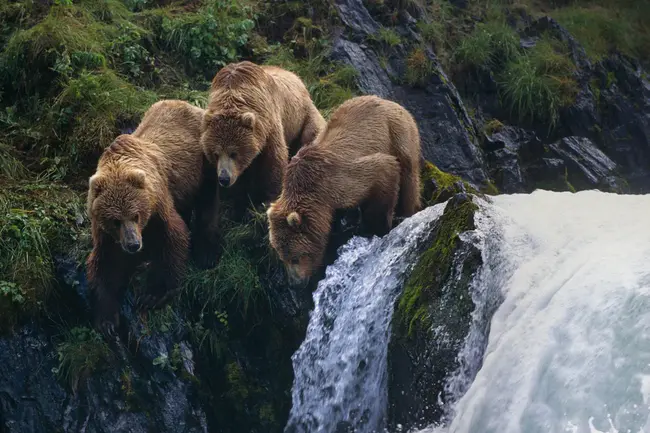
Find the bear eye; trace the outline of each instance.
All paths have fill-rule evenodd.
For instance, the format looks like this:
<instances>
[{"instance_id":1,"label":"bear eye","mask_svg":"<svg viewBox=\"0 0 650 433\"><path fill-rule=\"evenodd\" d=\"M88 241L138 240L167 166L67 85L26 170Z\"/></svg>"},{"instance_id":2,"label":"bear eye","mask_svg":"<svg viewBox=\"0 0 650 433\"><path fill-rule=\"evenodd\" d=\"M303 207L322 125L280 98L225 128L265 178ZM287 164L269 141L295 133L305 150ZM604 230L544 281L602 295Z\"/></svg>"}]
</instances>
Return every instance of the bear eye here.
<instances>
[{"instance_id":1,"label":"bear eye","mask_svg":"<svg viewBox=\"0 0 650 433\"><path fill-rule=\"evenodd\" d=\"M298 257L295 257L291 258L291 264L294 265L298 265L299 263L299 259Z\"/></svg>"},{"instance_id":2,"label":"bear eye","mask_svg":"<svg viewBox=\"0 0 650 433\"><path fill-rule=\"evenodd\" d=\"M120 227L121 221L118 219L112 219L111 222L110 222L113 227L117 229L118 228Z\"/></svg>"},{"instance_id":3,"label":"bear eye","mask_svg":"<svg viewBox=\"0 0 650 433\"><path fill-rule=\"evenodd\" d=\"M233 159L235 159L237 155L237 153L235 152L231 152L230 154L230 158Z\"/></svg>"}]
</instances>

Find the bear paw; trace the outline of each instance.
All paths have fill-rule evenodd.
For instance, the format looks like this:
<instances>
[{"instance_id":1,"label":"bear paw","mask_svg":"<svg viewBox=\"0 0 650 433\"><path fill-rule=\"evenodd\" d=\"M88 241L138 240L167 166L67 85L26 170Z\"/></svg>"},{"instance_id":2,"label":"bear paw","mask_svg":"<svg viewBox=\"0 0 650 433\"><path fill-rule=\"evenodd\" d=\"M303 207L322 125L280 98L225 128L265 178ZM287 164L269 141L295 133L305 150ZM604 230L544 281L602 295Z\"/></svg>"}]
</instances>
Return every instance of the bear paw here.
<instances>
[{"instance_id":1,"label":"bear paw","mask_svg":"<svg viewBox=\"0 0 650 433\"><path fill-rule=\"evenodd\" d=\"M136 301L136 306L137 310L141 312L147 310L151 310L160 308L165 305L168 301L178 293L178 289L174 291L170 291L166 293L150 293L152 292L145 293L138 297Z\"/></svg>"}]
</instances>

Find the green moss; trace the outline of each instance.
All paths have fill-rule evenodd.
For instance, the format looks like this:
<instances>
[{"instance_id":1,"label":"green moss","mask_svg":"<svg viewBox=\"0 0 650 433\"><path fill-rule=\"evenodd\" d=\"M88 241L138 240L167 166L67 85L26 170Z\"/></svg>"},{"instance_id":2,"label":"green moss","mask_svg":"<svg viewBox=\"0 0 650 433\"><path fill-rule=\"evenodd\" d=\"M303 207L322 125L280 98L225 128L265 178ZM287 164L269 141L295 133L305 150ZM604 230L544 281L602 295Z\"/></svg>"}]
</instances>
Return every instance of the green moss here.
<instances>
[{"instance_id":1,"label":"green moss","mask_svg":"<svg viewBox=\"0 0 650 433\"><path fill-rule=\"evenodd\" d=\"M462 232L474 229L474 214L478 207L469 200L457 205L448 207L438 221L433 243L420 257L405 285L396 310L396 319L402 329L407 330L407 336L418 330L426 328L431 324L430 316L431 306L441 295L443 284L451 270L454 253L458 245L458 235ZM464 302L461 298L458 302Z\"/></svg>"},{"instance_id":2,"label":"green moss","mask_svg":"<svg viewBox=\"0 0 650 433\"><path fill-rule=\"evenodd\" d=\"M455 194L461 192L478 193L473 187L459 177L442 171L429 161L426 160L421 171L422 198L425 204L429 206L446 201Z\"/></svg>"},{"instance_id":3,"label":"green moss","mask_svg":"<svg viewBox=\"0 0 650 433\"><path fill-rule=\"evenodd\" d=\"M226 393L232 400L241 404L248 398L250 392L243 369L241 367L237 362L231 362L225 365L225 372L227 381L229 388Z\"/></svg>"},{"instance_id":4,"label":"green moss","mask_svg":"<svg viewBox=\"0 0 650 433\"><path fill-rule=\"evenodd\" d=\"M483 131L486 136L490 136L500 131L504 126L502 122L497 119L490 119L490 120L486 122L483 128Z\"/></svg>"},{"instance_id":5,"label":"green moss","mask_svg":"<svg viewBox=\"0 0 650 433\"><path fill-rule=\"evenodd\" d=\"M106 367L113 359L113 355L107 344L97 332L91 329L83 327L75 327L65 333L64 340L57 347L59 365L56 371L60 379L69 385L73 390L77 389L79 381L96 371Z\"/></svg>"}]
</instances>

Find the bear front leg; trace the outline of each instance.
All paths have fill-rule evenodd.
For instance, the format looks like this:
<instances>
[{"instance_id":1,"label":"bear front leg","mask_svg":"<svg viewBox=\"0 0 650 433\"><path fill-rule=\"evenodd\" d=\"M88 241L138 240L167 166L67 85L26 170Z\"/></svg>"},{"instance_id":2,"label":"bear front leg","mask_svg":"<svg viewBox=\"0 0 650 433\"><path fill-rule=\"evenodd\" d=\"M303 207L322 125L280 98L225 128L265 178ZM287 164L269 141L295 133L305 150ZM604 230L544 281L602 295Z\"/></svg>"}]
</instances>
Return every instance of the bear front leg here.
<instances>
[{"instance_id":1,"label":"bear front leg","mask_svg":"<svg viewBox=\"0 0 650 433\"><path fill-rule=\"evenodd\" d=\"M317 137L320 132L325 128L326 124L325 120L317 109L317 108L312 105L310 108L309 114L306 117L301 136L300 142L302 147L307 146L313 143Z\"/></svg>"},{"instance_id":2,"label":"bear front leg","mask_svg":"<svg viewBox=\"0 0 650 433\"><path fill-rule=\"evenodd\" d=\"M89 292L89 299L93 315L93 320L96 328L106 337L114 338L119 324L119 313L129 279L135 267L119 249L119 245L109 241L102 244L95 245L87 261L87 273Z\"/></svg>"},{"instance_id":3,"label":"bear front leg","mask_svg":"<svg viewBox=\"0 0 650 433\"><path fill-rule=\"evenodd\" d=\"M379 153L360 158L355 162L359 168L359 172L367 174L370 187L364 202L364 210L362 216L363 224L369 233L379 236L383 236L391 230L393 219L398 201L400 185L400 167L396 157Z\"/></svg>"},{"instance_id":4,"label":"bear front leg","mask_svg":"<svg viewBox=\"0 0 650 433\"><path fill-rule=\"evenodd\" d=\"M169 205L164 213L156 223L155 230L150 232L149 242L152 248L148 251L152 262L147 284L147 290L138 301L138 310L159 308L180 291L181 282L186 270L190 243L189 231L183 220L173 206Z\"/></svg>"},{"instance_id":5,"label":"bear front leg","mask_svg":"<svg viewBox=\"0 0 650 433\"><path fill-rule=\"evenodd\" d=\"M266 146L260 157L262 161L260 172L260 183L262 190L262 200L266 206L272 201L278 198L282 190L282 186L285 172L288 164L288 148L282 131L273 131L267 140Z\"/></svg>"},{"instance_id":6,"label":"bear front leg","mask_svg":"<svg viewBox=\"0 0 650 433\"><path fill-rule=\"evenodd\" d=\"M192 248L195 263L203 268L213 267L217 260L217 250L219 235L219 207L220 201L219 188L215 179L206 179L203 184L195 206L196 214L195 228L192 234Z\"/></svg>"}]
</instances>

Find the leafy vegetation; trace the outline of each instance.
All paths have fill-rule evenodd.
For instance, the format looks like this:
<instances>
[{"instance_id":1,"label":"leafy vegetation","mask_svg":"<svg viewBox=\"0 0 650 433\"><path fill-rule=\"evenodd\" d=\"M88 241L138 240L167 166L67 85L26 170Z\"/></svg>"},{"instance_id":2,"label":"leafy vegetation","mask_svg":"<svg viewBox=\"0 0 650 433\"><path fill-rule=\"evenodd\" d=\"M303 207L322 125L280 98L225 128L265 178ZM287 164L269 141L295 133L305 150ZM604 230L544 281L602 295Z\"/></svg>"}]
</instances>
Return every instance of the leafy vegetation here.
<instances>
[{"instance_id":1,"label":"leafy vegetation","mask_svg":"<svg viewBox=\"0 0 650 433\"><path fill-rule=\"evenodd\" d=\"M97 370L106 367L113 360L113 355L110 349L99 333L94 330L84 327L75 327L65 333L63 341L57 346L57 350L59 365L56 372L61 380L65 382L74 390L76 390L80 380Z\"/></svg>"}]
</instances>

